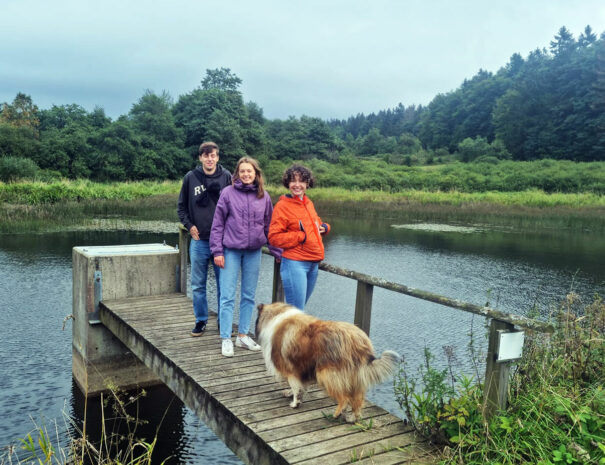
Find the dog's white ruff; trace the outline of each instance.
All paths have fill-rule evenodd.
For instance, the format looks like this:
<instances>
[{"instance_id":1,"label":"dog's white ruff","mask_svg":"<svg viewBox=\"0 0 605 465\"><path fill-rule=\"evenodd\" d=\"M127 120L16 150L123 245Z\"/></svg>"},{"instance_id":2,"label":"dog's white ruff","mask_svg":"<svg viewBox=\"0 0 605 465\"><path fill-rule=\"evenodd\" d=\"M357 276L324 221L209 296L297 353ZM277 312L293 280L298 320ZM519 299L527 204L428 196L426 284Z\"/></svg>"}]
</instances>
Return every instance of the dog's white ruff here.
<instances>
[{"instance_id":1,"label":"dog's white ruff","mask_svg":"<svg viewBox=\"0 0 605 465\"><path fill-rule=\"evenodd\" d=\"M305 313L296 308L291 308L271 319L267 326L261 330L259 339L261 340L263 355L268 372L277 379L283 379L277 371L271 359L273 335L277 326L285 319L298 314Z\"/></svg>"}]
</instances>

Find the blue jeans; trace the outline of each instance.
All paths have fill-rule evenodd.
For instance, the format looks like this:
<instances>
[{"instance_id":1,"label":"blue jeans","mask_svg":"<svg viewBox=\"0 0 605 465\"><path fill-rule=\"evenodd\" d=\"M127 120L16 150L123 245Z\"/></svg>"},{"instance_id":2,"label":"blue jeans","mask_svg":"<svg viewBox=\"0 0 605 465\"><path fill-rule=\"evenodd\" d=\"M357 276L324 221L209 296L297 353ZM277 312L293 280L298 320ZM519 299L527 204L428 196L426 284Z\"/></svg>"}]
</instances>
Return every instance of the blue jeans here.
<instances>
[{"instance_id":1,"label":"blue jeans","mask_svg":"<svg viewBox=\"0 0 605 465\"><path fill-rule=\"evenodd\" d=\"M313 292L316 283L318 271L318 262L290 260L282 257L281 262L280 271L284 292L286 302L302 310Z\"/></svg>"},{"instance_id":2,"label":"blue jeans","mask_svg":"<svg viewBox=\"0 0 605 465\"><path fill-rule=\"evenodd\" d=\"M242 334L248 334L255 301L255 294L259 276L261 260L261 249L253 250L245 250L224 248L225 265L220 274L220 286L221 290L220 303L220 337L224 339L231 337L234 307L238 277L241 268L241 289L238 332Z\"/></svg>"},{"instance_id":3,"label":"blue jeans","mask_svg":"<svg viewBox=\"0 0 605 465\"><path fill-rule=\"evenodd\" d=\"M206 290L207 284L208 264L212 259L208 240L197 240L191 239L190 246L191 276L191 282L193 306L194 314L197 322L208 320L208 309L207 294ZM220 306L220 286L219 284L220 268L213 264L217 285L217 300Z\"/></svg>"}]
</instances>

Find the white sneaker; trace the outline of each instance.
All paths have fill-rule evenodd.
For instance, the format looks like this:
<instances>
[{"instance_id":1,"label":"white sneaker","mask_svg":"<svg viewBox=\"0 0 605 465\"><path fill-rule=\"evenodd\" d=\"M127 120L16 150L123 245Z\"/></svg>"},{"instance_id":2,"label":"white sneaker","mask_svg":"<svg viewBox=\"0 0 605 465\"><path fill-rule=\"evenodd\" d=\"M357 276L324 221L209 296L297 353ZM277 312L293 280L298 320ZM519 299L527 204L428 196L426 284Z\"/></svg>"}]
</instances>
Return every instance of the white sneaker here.
<instances>
[{"instance_id":1,"label":"white sneaker","mask_svg":"<svg viewBox=\"0 0 605 465\"><path fill-rule=\"evenodd\" d=\"M243 336L245 337L239 337L239 335L236 339L235 346L243 348L248 349L252 351L259 351L261 350L261 346L259 345L254 341L247 335Z\"/></svg>"},{"instance_id":2,"label":"white sneaker","mask_svg":"<svg viewBox=\"0 0 605 465\"><path fill-rule=\"evenodd\" d=\"M222 355L226 357L233 357L234 355L234 351L233 344L231 339L222 339Z\"/></svg>"}]
</instances>

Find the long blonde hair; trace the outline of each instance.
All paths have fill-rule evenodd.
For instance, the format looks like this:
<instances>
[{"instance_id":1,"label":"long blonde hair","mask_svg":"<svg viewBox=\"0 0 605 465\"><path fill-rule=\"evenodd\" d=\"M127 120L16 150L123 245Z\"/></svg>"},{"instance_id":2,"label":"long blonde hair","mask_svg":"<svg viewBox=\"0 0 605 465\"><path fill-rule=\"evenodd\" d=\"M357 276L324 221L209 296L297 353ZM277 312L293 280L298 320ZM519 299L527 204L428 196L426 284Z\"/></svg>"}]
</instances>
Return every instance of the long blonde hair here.
<instances>
[{"instance_id":1,"label":"long blonde hair","mask_svg":"<svg viewBox=\"0 0 605 465\"><path fill-rule=\"evenodd\" d=\"M253 166L255 171L255 175L254 184L258 187L257 196L259 198L263 198L265 190L264 189L264 180L263 176L262 171L257 160L253 158L245 156L239 159L236 165L232 178L232 184L234 184L236 180L240 179L239 174L239 168L242 163L248 163Z\"/></svg>"}]
</instances>

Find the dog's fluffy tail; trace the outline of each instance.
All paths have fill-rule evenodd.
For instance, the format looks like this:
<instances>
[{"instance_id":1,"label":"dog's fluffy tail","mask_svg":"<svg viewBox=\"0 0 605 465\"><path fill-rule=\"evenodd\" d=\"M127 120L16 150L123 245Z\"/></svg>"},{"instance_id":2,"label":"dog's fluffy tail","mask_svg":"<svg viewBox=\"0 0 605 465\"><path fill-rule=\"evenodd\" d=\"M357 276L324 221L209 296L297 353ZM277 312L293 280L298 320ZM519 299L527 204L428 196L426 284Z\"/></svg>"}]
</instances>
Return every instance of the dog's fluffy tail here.
<instances>
[{"instance_id":1,"label":"dog's fluffy tail","mask_svg":"<svg viewBox=\"0 0 605 465\"><path fill-rule=\"evenodd\" d=\"M389 378L395 371L401 359L401 357L394 351L387 350L383 352L380 358L376 358L370 362L360 370L360 375L362 384L368 387L382 382Z\"/></svg>"}]
</instances>

